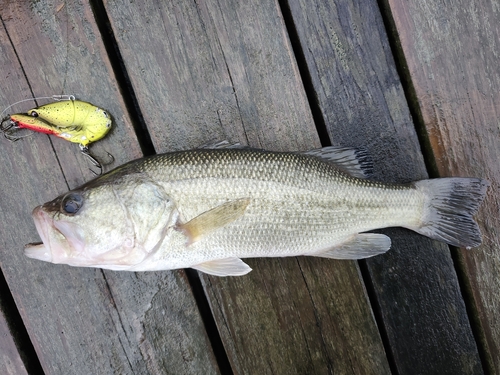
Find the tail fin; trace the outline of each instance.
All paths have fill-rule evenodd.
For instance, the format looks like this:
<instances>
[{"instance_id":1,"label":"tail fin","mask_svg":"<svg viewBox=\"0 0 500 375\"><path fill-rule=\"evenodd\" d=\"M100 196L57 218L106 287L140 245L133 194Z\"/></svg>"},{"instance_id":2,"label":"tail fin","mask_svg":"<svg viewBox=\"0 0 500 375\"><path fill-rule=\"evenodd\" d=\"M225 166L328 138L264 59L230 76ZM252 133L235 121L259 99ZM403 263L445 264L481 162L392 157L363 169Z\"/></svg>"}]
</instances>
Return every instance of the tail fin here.
<instances>
[{"instance_id":1,"label":"tail fin","mask_svg":"<svg viewBox=\"0 0 500 375\"><path fill-rule=\"evenodd\" d=\"M489 182L478 178L440 178L442 179L424 180L415 183L415 187L425 195L426 199L422 220L422 225L418 228L411 228L419 233L454 246L469 248L476 247L481 244L481 234L478 226L473 218L485 196Z\"/></svg>"}]
</instances>

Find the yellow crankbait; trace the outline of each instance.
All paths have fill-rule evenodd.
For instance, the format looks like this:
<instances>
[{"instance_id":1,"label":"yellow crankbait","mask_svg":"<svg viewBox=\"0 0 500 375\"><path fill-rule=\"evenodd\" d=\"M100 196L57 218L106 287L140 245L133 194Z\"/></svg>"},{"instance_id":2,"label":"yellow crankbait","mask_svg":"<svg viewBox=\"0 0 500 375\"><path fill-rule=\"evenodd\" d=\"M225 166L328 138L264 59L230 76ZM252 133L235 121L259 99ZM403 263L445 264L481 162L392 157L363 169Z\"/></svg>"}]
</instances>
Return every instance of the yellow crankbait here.
<instances>
[{"instance_id":1,"label":"yellow crankbait","mask_svg":"<svg viewBox=\"0 0 500 375\"><path fill-rule=\"evenodd\" d=\"M5 125L2 126L2 130L4 131L6 136L10 134L6 132L19 129L28 129L37 132L59 136L62 130L48 123L41 119L23 114L14 114L7 117L4 121ZM17 138L13 137L11 139L15 140Z\"/></svg>"},{"instance_id":2,"label":"yellow crankbait","mask_svg":"<svg viewBox=\"0 0 500 375\"><path fill-rule=\"evenodd\" d=\"M35 117L24 114L14 114L9 116L15 129L28 129L37 132L54 135L74 143L82 144L85 146L89 143L86 137L82 133L82 126L73 126L62 128L49 123L39 117ZM82 142L83 137L85 138L86 142Z\"/></svg>"},{"instance_id":3,"label":"yellow crankbait","mask_svg":"<svg viewBox=\"0 0 500 375\"><path fill-rule=\"evenodd\" d=\"M0 124L0 131L3 132L5 137L11 141L16 141L26 136L16 136L17 131L24 129L57 136L71 142L79 144L82 154L88 157L92 164L102 172L102 164L94 157L90 153L88 146L91 143L101 139L109 132L112 126L112 121L110 115L104 110L90 103L78 100L71 95L55 95L52 98L58 101L29 110L26 114L14 114L3 117ZM0 118L10 108L14 105L29 100L26 99L9 106L2 111ZM114 159L112 155L108 153L111 162L106 164L112 163ZM36 99L48 99L45 97ZM98 174L91 170L94 174Z\"/></svg>"},{"instance_id":4,"label":"yellow crankbait","mask_svg":"<svg viewBox=\"0 0 500 375\"><path fill-rule=\"evenodd\" d=\"M112 122L110 115L104 110L87 102L76 100L65 100L47 104L27 111L30 116L40 118L58 128L63 130L58 136L72 142L78 143L84 146L101 139L111 130Z\"/></svg>"}]
</instances>

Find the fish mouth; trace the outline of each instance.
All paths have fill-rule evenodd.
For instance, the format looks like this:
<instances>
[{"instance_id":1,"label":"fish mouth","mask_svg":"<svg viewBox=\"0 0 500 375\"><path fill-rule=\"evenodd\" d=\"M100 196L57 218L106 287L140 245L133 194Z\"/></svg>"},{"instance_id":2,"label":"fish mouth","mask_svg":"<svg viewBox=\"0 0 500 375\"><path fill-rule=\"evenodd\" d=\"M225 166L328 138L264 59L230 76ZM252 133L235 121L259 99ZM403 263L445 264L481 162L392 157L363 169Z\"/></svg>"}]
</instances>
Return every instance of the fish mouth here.
<instances>
[{"instance_id":1,"label":"fish mouth","mask_svg":"<svg viewBox=\"0 0 500 375\"><path fill-rule=\"evenodd\" d=\"M48 222L51 220L45 212L43 211L42 206L38 206L33 210L32 214L38 234L42 240L42 243L26 244L24 251L25 255L30 258L41 260L49 262L52 262L52 254L49 246L45 246L49 244L48 228L52 225Z\"/></svg>"},{"instance_id":2,"label":"fish mouth","mask_svg":"<svg viewBox=\"0 0 500 375\"><path fill-rule=\"evenodd\" d=\"M43 243L31 243L26 245L25 244L24 253L25 255L30 258L50 262L52 261L52 256L51 252L47 249Z\"/></svg>"},{"instance_id":3,"label":"fish mouth","mask_svg":"<svg viewBox=\"0 0 500 375\"><path fill-rule=\"evenodd\" d=\"M73 223L53 219L44 211L43 206L38 206L33 210L32 215L38 233L43 243L29 244L25 246L24 252L27 257L39 260L55 263L68 263L68 257L73 253L81 253L85 247L85 243L79 226Z\"/></svg>"}]
</instances>

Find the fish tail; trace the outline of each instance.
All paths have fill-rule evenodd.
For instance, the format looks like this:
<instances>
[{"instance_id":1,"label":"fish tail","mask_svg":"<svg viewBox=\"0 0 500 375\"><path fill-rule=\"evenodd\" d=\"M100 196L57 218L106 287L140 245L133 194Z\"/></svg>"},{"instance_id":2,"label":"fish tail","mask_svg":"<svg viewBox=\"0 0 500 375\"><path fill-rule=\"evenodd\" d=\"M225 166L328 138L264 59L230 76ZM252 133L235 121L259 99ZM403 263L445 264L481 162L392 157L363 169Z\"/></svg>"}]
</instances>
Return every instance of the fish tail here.
<instances>
[{"instance_id":1,"label":"fish tail","mask_svg":"<svg viewBox=\"0 0 500 375\"><path fill-rule=\"evenodd\" d=\"M437 179L417 181L414 185L416 189L424 194L425 200L422 218L418 227L412 229L431 238L445 242L453 246L469 248L476 247L481 244L481 234L478 225L473 218L485 196L489 182L485 180L476 178L441 178Z\"/></svg>"}]
</instances>

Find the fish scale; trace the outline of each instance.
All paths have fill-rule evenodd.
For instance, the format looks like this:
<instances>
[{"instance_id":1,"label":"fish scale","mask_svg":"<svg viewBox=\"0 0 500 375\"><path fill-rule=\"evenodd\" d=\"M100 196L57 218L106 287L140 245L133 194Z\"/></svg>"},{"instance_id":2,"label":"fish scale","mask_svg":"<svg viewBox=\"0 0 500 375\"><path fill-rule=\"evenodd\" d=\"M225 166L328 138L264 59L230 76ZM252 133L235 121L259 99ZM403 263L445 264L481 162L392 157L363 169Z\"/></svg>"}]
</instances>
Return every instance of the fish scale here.
<instances>
[{"instance_id":1,"label":"fish scale","mask_svg":"<svg viewBox=\"0 0 500 375\"><path fill-rule=\"evenodd\" d=\"M192 245L191 253L198 252L209 258L228 257L256 257L289 256L312 254L340 242L350 235L395 223L407 225L418 218L418 207L422 206L422 198L416 190L396 185L390 186L353 178L341 172L332 165L315 158L297 154L279 154L248 150L235 151L231 150L201 150L167 155L166 160L156 159L153 165L144 164L144 169L150 177L156 176L158 182L178 205L183 220L188 221L202 213L229 200L251 198L252 202L243 217ZM162 258L181 263L184 257L182 239L179 252L173 251L171 245L167 243L160 249L165 253ZM250 174L242 167L250 163L252 167ZM183 170L172 167L177 165L184 165ZM352 194L352 189L356 189L356 194ZM172 165L166 168L162 165Z\"/></svg>"},{"instance_id":2,"label":"fish scale","mask_svg":"<svg viewBox=\"0 0 500 375\"><path fill-rule=\"evenodd\" d=\"M130 162L34 210L33 216L44 244L27 247L26 254L34 258L73 265L136 271L173 269L190 267L215 275L243 275L252 269L240 259L251 257L277 257L307 255L340 259L361 259L386 252L390 247L390 240L386 235L366 232L375 229L396 226L402 226L456 246L473 247L480 243L479 229L472 217L484 197L488 182L473 178L451 178L420 181L404 185L386 184L361 178L368 165L363 154L356 150L330 147L305 153L275 152L229 146L215 149L200 149L168 153ZM115 213L111 226L107 218Z\"/></svg>"}]
</instances>

